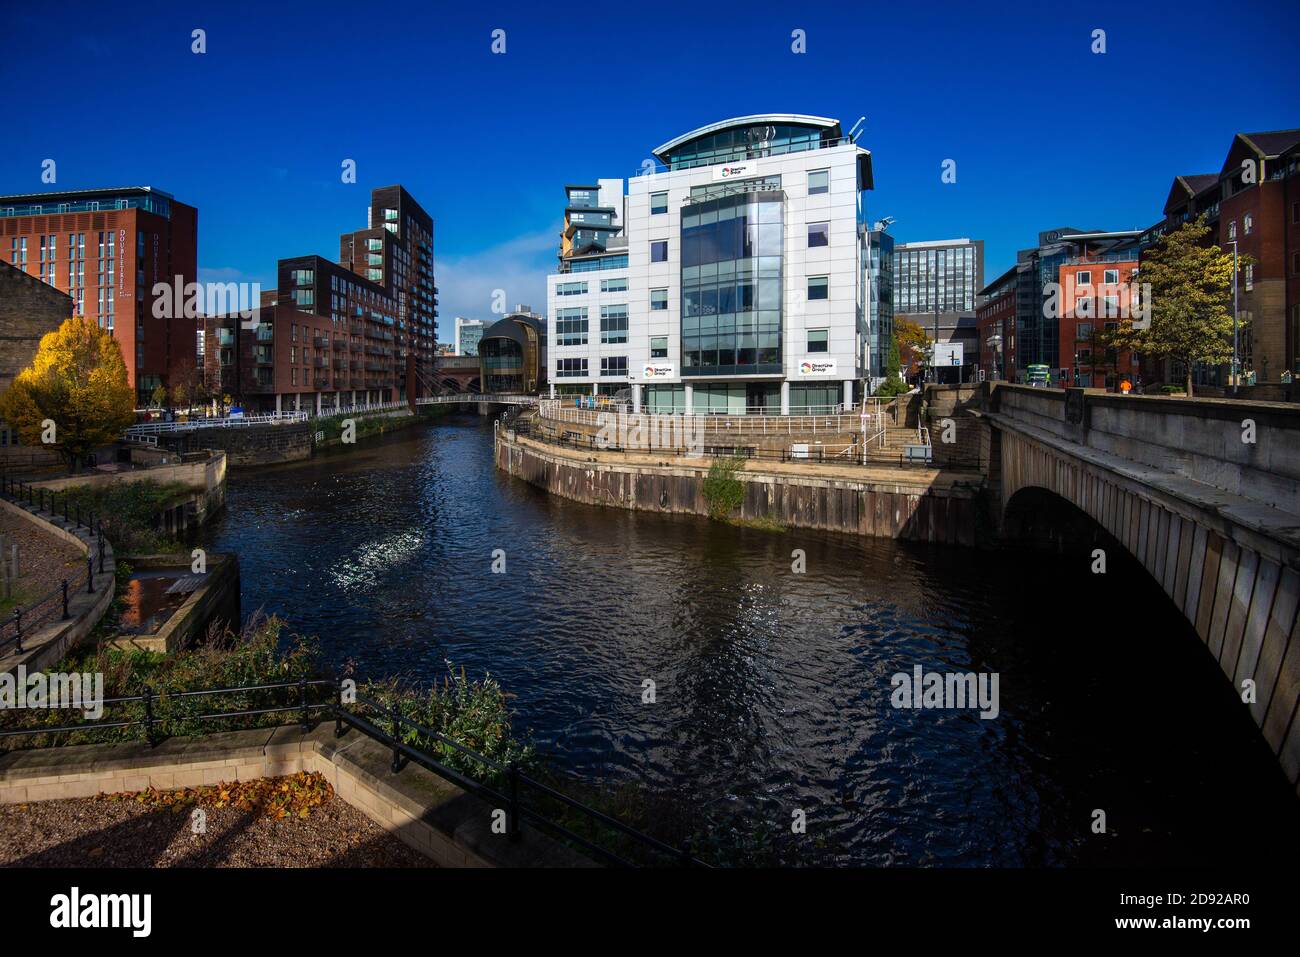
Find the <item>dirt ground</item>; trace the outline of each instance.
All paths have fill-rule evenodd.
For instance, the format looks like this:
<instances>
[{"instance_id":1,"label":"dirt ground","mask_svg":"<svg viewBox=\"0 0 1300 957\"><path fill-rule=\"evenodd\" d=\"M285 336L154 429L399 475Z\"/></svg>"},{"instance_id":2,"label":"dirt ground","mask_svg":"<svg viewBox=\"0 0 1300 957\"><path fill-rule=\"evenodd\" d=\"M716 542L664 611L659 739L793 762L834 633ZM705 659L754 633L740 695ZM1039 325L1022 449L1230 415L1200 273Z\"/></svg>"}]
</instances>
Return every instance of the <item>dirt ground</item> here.
<instances>
[{"instance_id":1,"label":"dirt ground","mask_svg":"<svg viewBox=\"0 0 1300 957\"><path fill-rule=\"evenodd\" d=\"M24 805L0 805L0 867L429 867L433 862L396 839L335 795L313 809L309 817L276 820L234 807L206 808L206 833L193 834L192 807L179 812L132 802L85 799L37 802Z\"/></svg>"},{"instance_id":2,"label":"dirt ground","mask_svg":"<svg viewBox=\"0 0 1300 957\"><path fill-rule=\"evenodd\" d=\"M84 557L81 551L71 544L41 531L34 524L4 510L0 510L0 532L4 537L7 559L8 548L14 544L19 546L19 573L12 599L4 604L10 608L14 603L27 605L58 586L63 578L73 579L83 571ZM0 603L5 598L0 593Z\"/></svg>"}]
</instances>

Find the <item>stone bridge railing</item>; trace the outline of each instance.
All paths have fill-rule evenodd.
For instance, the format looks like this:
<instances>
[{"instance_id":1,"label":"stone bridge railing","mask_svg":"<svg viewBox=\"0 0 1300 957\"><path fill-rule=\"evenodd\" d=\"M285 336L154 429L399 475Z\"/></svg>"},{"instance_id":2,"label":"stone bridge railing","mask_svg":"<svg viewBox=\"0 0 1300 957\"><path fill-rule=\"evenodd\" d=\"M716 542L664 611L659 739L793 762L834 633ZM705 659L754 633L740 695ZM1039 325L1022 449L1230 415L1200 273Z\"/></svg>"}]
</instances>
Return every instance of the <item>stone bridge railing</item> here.
<instances>
[{"instance_id":1,"label":"stone bridge railing","mask_svg":"<svg viewBox=\"0 0 1300 957\"><path fill-rule=\"evenodd\" d=\"M976 391L954 408L955 416L967 411L986 431L990 479L1000 488L1003 521L1011 514L1018 493L1029 488L1051 491L1090 516L1142 564L1192 625L1240 696L1293 785L1300 780L1300 619L1300 405L1151 397L1128 397L1075 390L1050 390L1000 384Z\"/></svg>"}]
</instances>

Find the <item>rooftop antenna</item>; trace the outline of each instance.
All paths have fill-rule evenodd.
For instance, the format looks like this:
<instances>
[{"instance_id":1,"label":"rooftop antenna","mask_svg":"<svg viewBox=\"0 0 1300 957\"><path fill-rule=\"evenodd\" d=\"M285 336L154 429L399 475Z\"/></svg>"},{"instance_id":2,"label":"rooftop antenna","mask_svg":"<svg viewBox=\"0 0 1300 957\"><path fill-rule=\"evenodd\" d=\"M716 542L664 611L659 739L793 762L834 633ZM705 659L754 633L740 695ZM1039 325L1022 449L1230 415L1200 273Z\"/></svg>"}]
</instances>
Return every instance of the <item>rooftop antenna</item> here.
<instances>
[{"instance_id":1,"label":"rooftop antenna","mask_svg":"<svg viewBox=\"0 0 1300 957\"><path fill-rule=\"evenodd\" d=\"M865 116L860 116L849 132L848 139L853 142L856 142L856 137L859 130L859 127L863 125L865 121Z\"/></svg>"}]
</instances>

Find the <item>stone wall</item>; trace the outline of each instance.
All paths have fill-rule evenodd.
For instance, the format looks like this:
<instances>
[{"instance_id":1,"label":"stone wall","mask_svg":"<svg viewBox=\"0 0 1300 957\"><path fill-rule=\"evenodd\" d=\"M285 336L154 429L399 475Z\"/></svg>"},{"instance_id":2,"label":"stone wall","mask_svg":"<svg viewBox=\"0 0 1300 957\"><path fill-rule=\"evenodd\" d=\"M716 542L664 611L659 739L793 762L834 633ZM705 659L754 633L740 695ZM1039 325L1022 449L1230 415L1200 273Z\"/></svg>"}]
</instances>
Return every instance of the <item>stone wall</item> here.
<instances>
[{"instance_id":1,"label":"stone wall","mask_svg":"<svg viewBox=\"0 0 1300 957\"><path fill-rule=\"evenodd\" d=\"M230 467L276 464L303 460L311 457L315 428L309 421L282 424L261 426L238 426L201 429L162 435L159 440L169 448L186 451L207 448L226 451Z\"/></svg>"},{"instance_id":2,"label":"stone wall","mask_svg":"<svg viewBox=\"0 0 1300 957\"><path fill-rule=\"evenodd\" d=\"M5 262L0 262L0 394L7 389L19 372L31 364L42 336L57 329L72 313L72 299L39 279Z\"/></svg>"},{"instance_id":3,"label":"stone wall","mask_svg":"<svg viewBox=\"0 0 1300 957\"><path fill-rule=\"evenodd\" d=\"M881 479L886 470L873 470L871 478L834 477L814 472L813 467L749 462L734 476L744 484L744 497L737 519L861 535L971 546L976 543L977 512L980 507L976 490L965 483L935 483L932 473L898 471L896 479ZM650 511L709 515L702 487L710 466L709 459L669 465L621 463L614 454L585 455L502 433L494 447L497 467L550 493L584 503Z\"/></svg>"}]
</instances>

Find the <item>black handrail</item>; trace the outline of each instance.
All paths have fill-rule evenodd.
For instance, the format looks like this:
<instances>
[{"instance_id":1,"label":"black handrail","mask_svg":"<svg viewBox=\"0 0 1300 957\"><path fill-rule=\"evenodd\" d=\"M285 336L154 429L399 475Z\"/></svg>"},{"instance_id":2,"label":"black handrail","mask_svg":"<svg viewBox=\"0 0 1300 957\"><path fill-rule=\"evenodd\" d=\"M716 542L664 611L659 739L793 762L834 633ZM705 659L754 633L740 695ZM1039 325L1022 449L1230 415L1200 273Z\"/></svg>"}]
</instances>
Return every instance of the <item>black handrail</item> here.
<instances>
[{"instance_id":1,"label":"black handrail","mask_svg":"<svg viewBox=\"0 0 1300 957\"><path fill-rule=\"evenodd\" d=\"M17 607L0 622L0 652L10 645L16 645L16 652L23 652L23 637L56 617L69 618L69 593L74 592L85 582L88 593L94 593L94 574L93 550L87 554L87 565L71 577L62 579L57 586L23 606ZM0 496L21 505L25 496L28 506L38 506L37 511L47 513L50 519L58 521L59 492L48 492L50 501L46 502L47 491L0 475ZM87 529L92 541L97 541L99 573L103 573L105 557L102 523L92 511L83 517L78 500L70 511L69 504L72 497L66 491L62 494L63 520L68 526ZM48 605L47 611L38 610Z\"/></svg>"},{"instance_id":2,"label":"black handrail","mask_svg":"<svg viewBox=\"0 0 1300 957\"><path fill-rule=\"evenodd\" d=\"M688 866L709 866L685 850L677 849L522 772L515 763L502 764L367 697L357 695L354 701L392 723L393 733L385 732L378 724L344 707L341 700L308 701L307 689L328 687L337 691L342 687L338 678L300 679L295 681L159 693L148 687L140 694L103 699L102 706L143 703L145 716L136 719L86 722L78 725L0 730L0 739L143 726L151 747L159 743L155 703L169 700L297 689L299 701L289 705L239 709L180 716L180 720L220 720L294 712L301 713L301 726L307 731L311 712L336 722L335 735L340 737L346 724L394 751L394 773L401 771L400 756L412 761L468 792L508 809L509 839L519 839L519 823L525 820L561 841L567 841L610 864L635 867L635 863L595 843L526 804L521 795L521 786L531 789L574 810L677 863ZM505 777L508 794L451 767L438 758L400 739L406 727L427 739L448 746L487 769Z\"/></svg>"}]
</instances>

